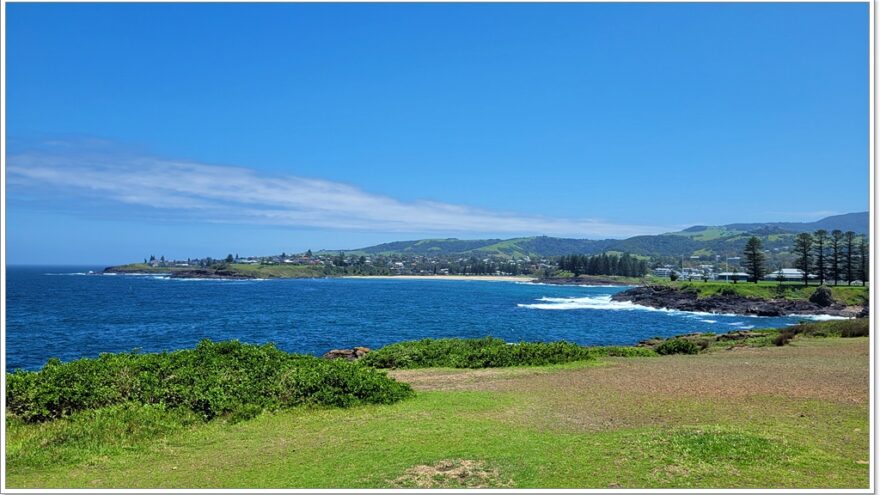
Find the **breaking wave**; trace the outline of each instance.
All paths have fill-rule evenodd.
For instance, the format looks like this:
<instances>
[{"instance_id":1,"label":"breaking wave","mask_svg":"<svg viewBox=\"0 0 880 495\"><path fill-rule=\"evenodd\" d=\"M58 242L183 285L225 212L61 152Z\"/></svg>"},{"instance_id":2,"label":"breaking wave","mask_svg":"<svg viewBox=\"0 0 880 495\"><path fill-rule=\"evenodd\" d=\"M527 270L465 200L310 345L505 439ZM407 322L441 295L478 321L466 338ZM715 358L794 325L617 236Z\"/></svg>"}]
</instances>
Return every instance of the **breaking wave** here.
<instances>
[{"instance_id":1,"label":"breaking wave","mask_svg":"<svg viewBox=\"0 0 880 495\"><path fill-rule=\"evenodd\" d=\"M517 304L518 307L543 310L562 310L585 309L612 310L633 310L648 311L675 312L682 313L679 311L663 308L656 308L638 305L628 301L616 301L612 300L610 295L602 295L600 296L594 296L565 298L543 297L536 300L540 303L522 304Z\"/></svg>"}]
</instances>

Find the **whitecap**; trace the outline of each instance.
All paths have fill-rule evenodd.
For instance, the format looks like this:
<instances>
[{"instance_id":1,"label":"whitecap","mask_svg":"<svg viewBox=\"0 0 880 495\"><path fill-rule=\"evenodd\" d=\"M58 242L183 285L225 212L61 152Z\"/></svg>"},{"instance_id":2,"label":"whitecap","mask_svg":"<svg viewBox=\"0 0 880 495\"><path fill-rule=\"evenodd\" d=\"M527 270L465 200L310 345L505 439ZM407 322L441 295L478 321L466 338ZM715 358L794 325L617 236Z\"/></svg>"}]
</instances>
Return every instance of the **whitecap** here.
<instances>
[{"instance_id":1,"label":"whitecap","mask_svg":"<svg viewBox=\"0 0 880 495\"><path fill-rule=\"evenodd\" d=\"M794 314L786 316L800 318L808 320L817 321L845 320L853 318L848 317L832 315L822 315L824 314L816 315L803 315Z\"/></svg>"}]
</instances>

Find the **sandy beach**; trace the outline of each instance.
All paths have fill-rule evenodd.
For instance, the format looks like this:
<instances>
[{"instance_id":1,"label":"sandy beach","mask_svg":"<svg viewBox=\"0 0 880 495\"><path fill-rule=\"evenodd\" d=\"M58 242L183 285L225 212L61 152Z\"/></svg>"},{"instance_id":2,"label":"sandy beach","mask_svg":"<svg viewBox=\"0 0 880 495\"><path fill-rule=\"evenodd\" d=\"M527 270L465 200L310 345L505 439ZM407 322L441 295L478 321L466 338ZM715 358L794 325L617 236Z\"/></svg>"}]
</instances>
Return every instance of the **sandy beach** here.
<instances>
[{"instance_id":1,"label":"sandy beach","mask_svg":"<svg viewBox=\"0 0 880 495\"><path fill-rule=\"evenodd\" d=\"M469 281L487 281L510 282L531 282L537 279L533 277L507 276L476 276L454 275L377 275L373 276L345 276L339 278L368 279L397 279L420 280L446 280Z\"/></svg>"}]
</instances>

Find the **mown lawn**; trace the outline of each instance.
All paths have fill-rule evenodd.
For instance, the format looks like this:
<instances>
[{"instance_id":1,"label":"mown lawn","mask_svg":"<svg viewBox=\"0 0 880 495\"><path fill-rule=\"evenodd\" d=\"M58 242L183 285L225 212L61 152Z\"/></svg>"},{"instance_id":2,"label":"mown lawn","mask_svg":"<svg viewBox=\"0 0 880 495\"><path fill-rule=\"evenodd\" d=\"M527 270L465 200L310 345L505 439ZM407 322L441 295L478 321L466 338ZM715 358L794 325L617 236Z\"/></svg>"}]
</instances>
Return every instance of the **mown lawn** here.
<instances>
[{"instance_id":1,"label":"mown lawn","mask_svg":"<svg viewBox=\"0 0 880 495\"><path fill-rule=\"evenodd\" d=\"M77 447L82 456L52 456L70 437L63 434L48 435L45 430L59 426L12 424L7 431L7 487L83 487L189 487L445 487L783 487L868 487L868 338L798 338L786 347L737 348L690 356L603 358L602 366L594 362L542 368L459 370L444 369L398 370L391 374L417 388L417 396L395 404L338 409L291 409L232 424L221 420L167 429L156 435L120 435Z\"/></svg>"}]
</instances>

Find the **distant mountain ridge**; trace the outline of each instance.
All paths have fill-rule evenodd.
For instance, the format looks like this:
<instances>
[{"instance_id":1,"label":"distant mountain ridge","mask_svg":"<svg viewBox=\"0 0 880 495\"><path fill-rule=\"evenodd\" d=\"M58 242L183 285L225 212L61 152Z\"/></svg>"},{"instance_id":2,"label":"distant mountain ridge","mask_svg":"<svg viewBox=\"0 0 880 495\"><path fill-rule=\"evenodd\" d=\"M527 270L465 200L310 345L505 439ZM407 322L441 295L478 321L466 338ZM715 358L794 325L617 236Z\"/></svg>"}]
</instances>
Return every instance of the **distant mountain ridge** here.
<instances>
[{"instance_id":1,"label":"distant mountain ridge","mask_svg":"<svg viewBox=\"0 0 880 495\"><path fill-rule=\"evenodd\" d=\"M516 258L528 256L557 256L575 253L594 254L610 251L630 252L634 254L656 256L729 255L741 253L748 238L754 235L762 239L765 249L785 250L790 246L795 235L802 232L812 232L819 229L853 231L860 235L869 233L869 212L859 212L826 217L814 222L792 222L738 223L719 226L693 226L681 231L656 235L644 235L621 239L605 239L601 240L562 238L545 236L502 239L465 240L453 238L398 241L343 252L354 255L375 255L502 256Z\"/></svg>"}]
</instances>

